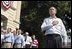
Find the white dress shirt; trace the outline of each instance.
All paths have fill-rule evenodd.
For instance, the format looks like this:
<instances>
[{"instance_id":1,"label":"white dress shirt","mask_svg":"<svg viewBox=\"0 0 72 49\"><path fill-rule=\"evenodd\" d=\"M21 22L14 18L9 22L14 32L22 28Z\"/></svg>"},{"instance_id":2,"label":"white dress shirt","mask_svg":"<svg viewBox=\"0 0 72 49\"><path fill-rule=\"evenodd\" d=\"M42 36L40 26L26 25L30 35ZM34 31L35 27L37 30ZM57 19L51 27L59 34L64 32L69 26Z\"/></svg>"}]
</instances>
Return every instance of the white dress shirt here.
<instances>
[{"instance_id":1,"label":"white dress shirt","mask_svg":"<svg viewBox=\"0 0 72 49\"><path fill-rule=\"evenodd\" d=\"M67 42L67 35L65 27L61 19L59 18L54 18L51 17L44 19L44 21L41 26L42 31L45 31L45 35L50 34L57 34L61 35L62 38L63 36L63 41L66 42ZM54 26L53 26L52 22L56 20L57 22L58 20L58 24Z\"/></svg>"},{"instance_id":2,"label":"white dress shirt","mask_svg":"<svg viewBox=\"0 0 72 49\"><path fill-rule=\"evenodd\" d=\"M30 44L32 42L32 38L29 36L27 36L27 38L25 42L25 44Z\"/></svg>"}]
</instances>

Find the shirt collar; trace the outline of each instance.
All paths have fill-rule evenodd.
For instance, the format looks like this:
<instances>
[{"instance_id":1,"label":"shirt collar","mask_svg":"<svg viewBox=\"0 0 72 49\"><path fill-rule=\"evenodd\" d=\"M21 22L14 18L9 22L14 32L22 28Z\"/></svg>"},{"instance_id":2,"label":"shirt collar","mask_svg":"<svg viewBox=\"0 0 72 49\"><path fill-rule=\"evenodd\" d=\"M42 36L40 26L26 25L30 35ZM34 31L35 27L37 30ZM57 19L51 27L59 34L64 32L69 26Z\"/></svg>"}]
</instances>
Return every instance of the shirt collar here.
<instances>
[{"instance_id":1,"label":"shirt collar","mask_svg":"<svg viewBox=\"0 0 72 49\"><path fill-rule=\"evenodd\" d=\"M58 18L56 17L57 18L53 18L51 15L49 18L54 19Z\"/></svg>"}]
</instances>

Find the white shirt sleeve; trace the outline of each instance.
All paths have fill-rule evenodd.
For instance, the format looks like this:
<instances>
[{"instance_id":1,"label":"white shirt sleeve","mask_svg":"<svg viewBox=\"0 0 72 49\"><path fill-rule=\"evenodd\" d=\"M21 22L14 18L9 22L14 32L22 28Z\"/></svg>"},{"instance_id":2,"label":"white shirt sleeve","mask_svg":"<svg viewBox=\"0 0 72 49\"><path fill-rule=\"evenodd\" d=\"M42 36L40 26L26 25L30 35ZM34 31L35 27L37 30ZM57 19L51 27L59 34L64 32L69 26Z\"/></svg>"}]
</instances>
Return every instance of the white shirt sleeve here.
<instances>
[{"instance_id":1,"label":"white shirt sleeve","mask_svg":"<svg viewBox=\"0 0 72 49\"><path fill-rule=\"evenodd\" d=\"M25 37L23 35L23 46L25 46Z\"/></svg>"},{"instance_id":2,"label":"white shirt sleeve","mask_svg":"<svg viewBox=\"0 0 72 49\"><path fill-rule=\"evenodd\" d=\"M30 36L29 40L30 38L30 42L32 42L32 38Z\"/></svg>"},{"instance_id":3,"label":"white shirt sleeve","mask_svg":"<svg viewBox=\"0 0 72 49\"><path fill-rule=\"evenodd\" d=\"M67 43L67 33L64 25L61 19L61 34L63 38L63 42Z\"/></svg>"},{"instance_id":4,"label":"white shirt sleeve","mask_svg":"<svg viewBox=\"0 0 72 49\"><path fill-rule=\"evenodd\" d=\"M52 27L54 26L50 24L49 26L47 21L46 23L47 20L45 18L41 26L42 31L45 31L51 28Z\"/></svg>"}]
</instances>

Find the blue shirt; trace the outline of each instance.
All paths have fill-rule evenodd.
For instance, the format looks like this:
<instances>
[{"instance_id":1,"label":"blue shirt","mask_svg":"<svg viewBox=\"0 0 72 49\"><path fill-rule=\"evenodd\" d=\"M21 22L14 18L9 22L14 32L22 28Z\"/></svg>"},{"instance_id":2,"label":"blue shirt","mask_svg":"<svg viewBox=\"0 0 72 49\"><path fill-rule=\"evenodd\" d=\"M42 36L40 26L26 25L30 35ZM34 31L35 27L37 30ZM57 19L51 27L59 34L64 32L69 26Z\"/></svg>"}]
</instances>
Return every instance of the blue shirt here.
<instances>
[{"instance_id":1,"label":"blue shirt","mask_svg":"<svg viewBox=\"0 0 72 49\"><path fill-rule=\"evenodd\" d=\"M24 36L20 34L16 36L15 37L15 43L21 43L23 47L24 43Z\"/></svg>"},{"instance_id":2,"label":"blue shirt","mask_svg":"<svg viewBox=\"0 0 72 49\"><path fill-rule=\"evenodd\" d=\"M12 42L10 43L14 44L14 37L13 33L9 32L11 33L8 33L4 34L4 38L3 42Z\"/></svg>"}]
</instances>

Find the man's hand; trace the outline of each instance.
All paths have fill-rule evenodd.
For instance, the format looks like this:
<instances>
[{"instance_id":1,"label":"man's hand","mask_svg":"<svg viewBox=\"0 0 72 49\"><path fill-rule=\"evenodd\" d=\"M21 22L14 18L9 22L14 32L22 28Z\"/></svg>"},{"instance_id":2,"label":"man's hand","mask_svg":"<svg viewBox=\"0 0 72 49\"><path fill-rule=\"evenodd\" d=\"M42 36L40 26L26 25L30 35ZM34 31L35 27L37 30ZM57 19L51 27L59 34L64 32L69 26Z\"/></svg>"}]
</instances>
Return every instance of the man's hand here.
<instances>
[{"instance_id":1,"label":"man's hand","mask_svg":"<svg viewBox=\"0 0 72 49\"><path fill-rule=\"evenodd\" d=\"M59 22L55 20L55 21L52 22L53 26L57 25Z\"/></svg>"}]
</instances>

